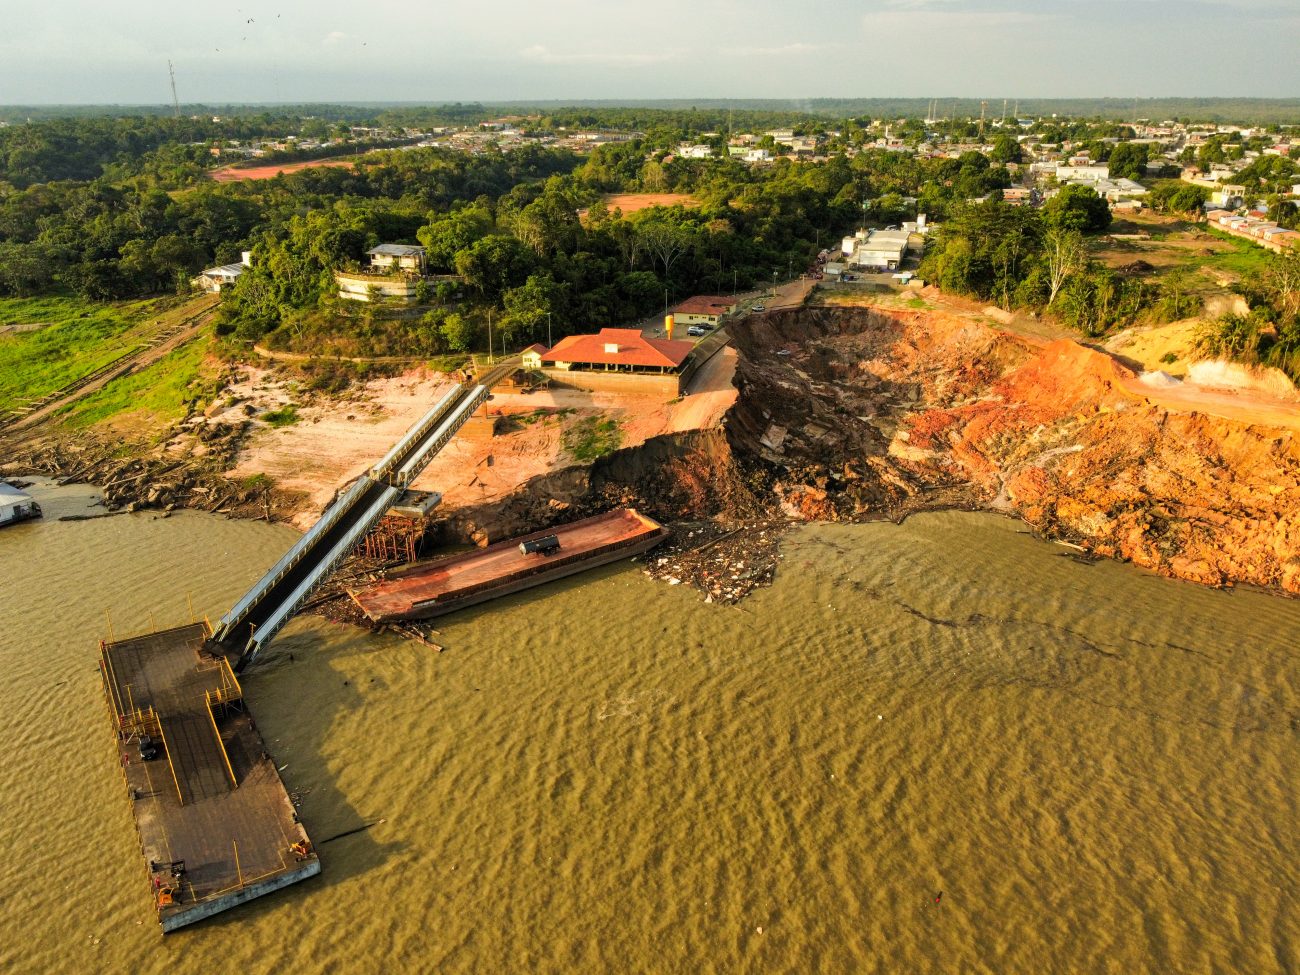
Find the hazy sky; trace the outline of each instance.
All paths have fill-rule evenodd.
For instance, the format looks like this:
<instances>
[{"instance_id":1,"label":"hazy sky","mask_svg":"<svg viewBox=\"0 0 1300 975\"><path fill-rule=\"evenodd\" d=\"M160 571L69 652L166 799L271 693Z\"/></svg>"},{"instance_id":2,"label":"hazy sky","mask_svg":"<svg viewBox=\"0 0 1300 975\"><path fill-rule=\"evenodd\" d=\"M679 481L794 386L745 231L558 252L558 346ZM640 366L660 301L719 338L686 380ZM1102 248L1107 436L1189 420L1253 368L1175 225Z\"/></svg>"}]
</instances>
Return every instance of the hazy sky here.
<instances>
[{"instance_id":1,"label":"hazy sky","mask_svg":"<svg viewBox=\"0 0 1300 975\"><path fill-rule=\"evenodd\" d=\"M807 97L1300 96L1300 0L638 0L505 0L365 2L361 0L167 0L0 0L0 103L104 102L159 103L170 100L166 59L173 59L181 101L486 100L573 98Z\"/></svg>"}]
</instances>

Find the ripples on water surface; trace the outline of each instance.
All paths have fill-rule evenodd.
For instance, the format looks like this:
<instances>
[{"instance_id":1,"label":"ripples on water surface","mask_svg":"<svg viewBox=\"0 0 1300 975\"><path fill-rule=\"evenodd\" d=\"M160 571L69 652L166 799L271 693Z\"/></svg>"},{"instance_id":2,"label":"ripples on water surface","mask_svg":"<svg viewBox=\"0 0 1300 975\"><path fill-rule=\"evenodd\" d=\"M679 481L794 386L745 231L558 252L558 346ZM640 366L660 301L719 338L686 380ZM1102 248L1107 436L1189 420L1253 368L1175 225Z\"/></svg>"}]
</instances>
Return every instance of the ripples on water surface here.
<instances>
[{"instance_id":1,"label":"ripples on water surface","mask_svg":"<svg viewBox=\"0 0 1300 975\"><path fill-rule=\"evenodd\" d=\"M94 662L108 606L116 632L188 621L190 608L216 616L289 544L291 530L188 513L59 524L57 515L87 510L85 489L42 488L48 520L0 530L1 804L7 855L0 859L0 971L296 971L459 971L1278 972L1298 970L1296 754L1300 751L1300 603L1249 592L1215 593L1107 563L1083 566L1003 519L955 513L920 516L901 526L811 527L790 536L776 585L736 608L703 605L695 593L652 583L625 564L465 612L441 624L446 653L304 620L294 623L244 687L315 839L381 820L374 828L323 845L324 876L162 941L154 924Z\"/></svg>"}]
</instances>

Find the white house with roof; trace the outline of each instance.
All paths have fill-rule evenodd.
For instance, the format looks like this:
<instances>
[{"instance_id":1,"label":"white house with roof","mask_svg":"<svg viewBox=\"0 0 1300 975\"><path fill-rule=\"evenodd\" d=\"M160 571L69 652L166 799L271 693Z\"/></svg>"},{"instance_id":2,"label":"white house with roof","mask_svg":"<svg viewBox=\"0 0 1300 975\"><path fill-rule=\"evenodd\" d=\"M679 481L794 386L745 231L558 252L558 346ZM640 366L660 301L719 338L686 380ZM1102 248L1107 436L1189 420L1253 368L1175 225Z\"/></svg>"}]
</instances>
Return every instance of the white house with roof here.
<instances>
[{"instance_id":1,"label":"white house with roof","mask_svg":"<svg viewBox=\"0 0 1300 975\"><path fill-rule=\"evenodd\" d=\"M244 273L251 264L251 252L245 250L241 255L241 263L231 264L213 267L205 270L190 283L210 293L219 293L225 288L233 285L240 275Z\"/></svg>"},{"instance_id":2,"label":"white house with roof","mask_svg":"<svg viewBox=\"0 0 1300 975\"><path fill-rule=\"evenodd\" d=\"M42 513L39 504L30 496L16 488L4 482L0 482L0 526L15 523L27 519L40 517Z\"/></svg>"},{"instance_id":3,"label":"white house with roof","mask_svg":"<svg viewBox=\"0 0 1300 975\"><path fill-rule=\"evenodd\" d=\"M860 231L851 237L844 238L841 248L851 266L878 271L897 271L908 251L910 233L904 230L870 231Z\"/></svg>"},{"instance_id":4,"label":"white house with roof","mask_svg":"<svg viewBox=\"0 0 1300 975\"><path fill-rule=\"evenodd\" d=\"M413 273L423 273L426 265L425 248L418 245L384 243L372 248L366 252L371 270L379 272L406 271Z\"/></svg>"},{"instance_id":5,"label":"white house with roof","mask_svg":"<svg viewBox=\"0 0 1300 975\"><path fill-rule=\"evenodd\" d=\"M1110 175L1109 166L1105 164L1098 165L1057 165L1055 173L1056 179L1060 182L1094 182L1108 179Z\"/></svg>"}]
</instances>

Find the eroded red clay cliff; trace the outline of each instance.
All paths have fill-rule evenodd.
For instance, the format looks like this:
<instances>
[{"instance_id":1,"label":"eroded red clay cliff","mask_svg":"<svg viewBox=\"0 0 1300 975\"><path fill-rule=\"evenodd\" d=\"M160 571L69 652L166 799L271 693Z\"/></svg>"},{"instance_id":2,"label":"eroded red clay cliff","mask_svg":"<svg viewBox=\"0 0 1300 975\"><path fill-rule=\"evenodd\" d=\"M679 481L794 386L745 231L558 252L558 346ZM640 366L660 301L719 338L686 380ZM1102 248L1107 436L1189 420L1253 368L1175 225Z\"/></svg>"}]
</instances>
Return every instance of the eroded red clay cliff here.
<instances>
[{"instance_id":1,"label":"eroded red clay cliff","mask_svg":"<svg viewBox=\"0 0 1300 975\"><path fill-rule=\"evenodd\" d=\"M964 318L932 312L813 308L770 315L733 328L742 359L736 377L742 396L728 424L737 455L761 458L773 473L772 489L789 513L820 520L889 515L953 504L1013 512L1047 536L1072 540L1101 555L1124 558L1169 575L1211 584L1246 582L1300 592L1300 446L1291 430L1169 408L1144 391L1131 372L1104 353L1064 340L1041 346Z\"/></svg>"}]
</instances>

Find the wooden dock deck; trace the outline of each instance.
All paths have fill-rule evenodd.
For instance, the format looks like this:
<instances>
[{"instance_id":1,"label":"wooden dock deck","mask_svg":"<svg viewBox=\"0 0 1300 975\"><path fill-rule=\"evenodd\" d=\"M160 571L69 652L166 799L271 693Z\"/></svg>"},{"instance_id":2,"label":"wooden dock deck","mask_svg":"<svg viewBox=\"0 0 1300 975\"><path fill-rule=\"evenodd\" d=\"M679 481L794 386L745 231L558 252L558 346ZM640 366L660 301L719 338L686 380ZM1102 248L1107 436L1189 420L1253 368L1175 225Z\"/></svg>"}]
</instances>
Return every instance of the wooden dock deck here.
<instances>
[{"instance_id":1,"label":"wooden dock deck","mask_svg":"<svg viewBox=\"0 0 1300 975\"><path fill-rule=\"evenodd\" d=\"M207 627L200 623L101 645L101 671L117 738L117 747L149 877L149 890L165 933L319 873L320 866L273 762L243 702L242 690L226 658L206 652ZM159 753L151 759L142 758L141 741L146 738L157 744Z\"/></svg>"},{"instance_id":2,"label":"wooden dock deck","mask_svg":"<svg viewBox=\"0 0 1300 975\"><path fill-rule=\"evenodd\" d=\"M594 517L493 544L481 550L460 554L398 570L379 583L351 592L352 597L371 620L381 622L429 618L644 552L665 538L668 532L657 522L627 507ZM520 543L554 534L561 544L554 554L521 554Z\"/></svg>"}]
</instances>

